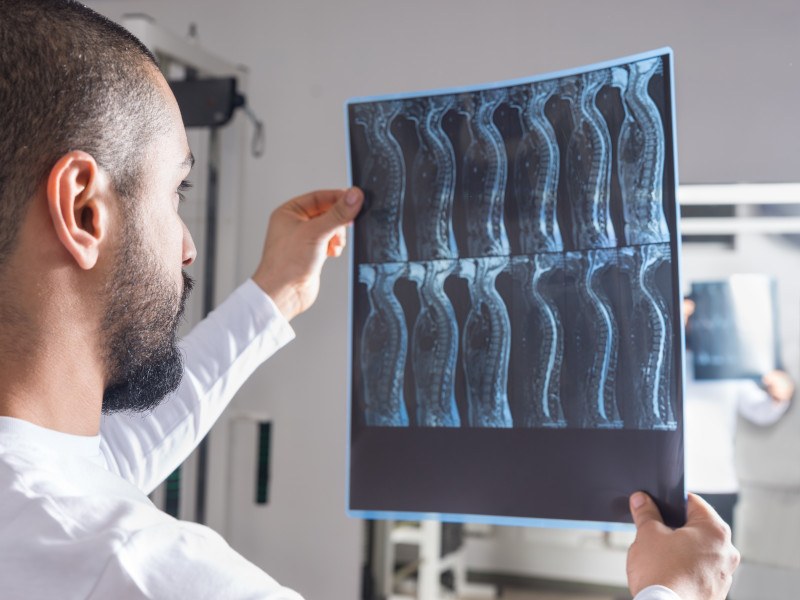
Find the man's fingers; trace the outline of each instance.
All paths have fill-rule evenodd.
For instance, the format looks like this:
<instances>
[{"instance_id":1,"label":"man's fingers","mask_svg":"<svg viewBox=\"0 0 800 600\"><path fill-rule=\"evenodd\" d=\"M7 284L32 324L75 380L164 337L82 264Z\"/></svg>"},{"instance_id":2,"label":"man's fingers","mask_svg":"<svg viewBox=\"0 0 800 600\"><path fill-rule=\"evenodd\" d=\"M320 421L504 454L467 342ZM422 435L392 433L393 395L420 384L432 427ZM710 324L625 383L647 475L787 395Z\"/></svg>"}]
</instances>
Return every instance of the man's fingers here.
<instances>
[{"instance_id":1,"label":"man's fingers","mask_svg":"<svg viewBox=\"0 0 800 600\"><path fill-rule=\"evenodd\" d=\"M636 492L630 496L630 509L635 524L638 530L645 524L652 521L663 524L663 520L661 516L660 512L655 503L645 492Z\"/></svg>"},{"instance_id":2,"label":"man's fingers","mask_svg":"<svg viewBox=\"0 0 800 600\"><path fill-rule=\"evenodd\" d=\"M717 515L713 508L702 498L696 494L688 493L687 510L687 522L695 521L702 519L706 519L710 517L717 518Z\"/></svg>"},{"instance_id":3,"label":"man's fingers","mask_svg":"<svg viewBox=\"0 0 800 600\"><path fill-rule=\"evenodd\" d=\"M296 197L286 203L286 206L292 211L309 220L317 217L327 212L337 201L341 199L345 191L332 189L330 190L319 190Z\"/></svg>"},{"instance_id":4,"label":"man's fingers","mask_svg":"<svg viewBox=\"0 0 800 600\"><path fill-rule=\"evenodd\" d=\"M352 213L351 207L359 206L363 200L363 192L358 188L353 187L346 190L319 190L299 196L289 201L289 205L297 212L302 214L310 219L326 214L339 203L343 202L348 209L348 213ZM356 215L359 210L355 210Z\"/></svg>"},{"instance_id":5,"label":"man's fingers","mask_svg":"<svg viewBox=\"0 0 800 600\"><path fill-rule=\"evenodd\" d=\"M689 493L687 504L687 526L702 521L712 521L717 523L721 527L728 528L724 521L717 513L712 506L707 503L703 498L695 494Z\"/></svg>"},{"instance_id":6,"label":"man's fingers","mask_svg":"<svg viewBox=\"0 0 800 600\"><path fill-rule=\"evenodd\" d=\"M333 234L328 243L327 256L330 257L337 257L341 255L343 250L346 245L346 227L340 226Z\"/></svg>"}]
</instances>

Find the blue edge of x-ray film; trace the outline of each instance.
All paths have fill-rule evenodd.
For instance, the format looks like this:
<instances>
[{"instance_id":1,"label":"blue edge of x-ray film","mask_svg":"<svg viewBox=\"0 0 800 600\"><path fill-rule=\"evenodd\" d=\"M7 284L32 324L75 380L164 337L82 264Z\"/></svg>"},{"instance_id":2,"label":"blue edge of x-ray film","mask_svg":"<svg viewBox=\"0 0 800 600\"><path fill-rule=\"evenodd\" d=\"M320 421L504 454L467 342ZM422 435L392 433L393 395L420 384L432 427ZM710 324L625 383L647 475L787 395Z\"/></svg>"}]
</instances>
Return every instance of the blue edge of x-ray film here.
<instances>
[{"instance_id":1,"label":"blue edge of x-ray film","mask_svg":"<svg viewBox=\"0 0 800 600\"><path fill-rule=\"evenodd\" d=\"M635 526L631 523L515 517L471 514L380 511L358 510L350 509L350 462L352 415L350 406L352 391L353 315L353 294L351 289L348 298L348 350L347 407L348 422L347 435L346 514L352 518L387 520L436 520L446 522L488 524L506 526L537 527L610 531L635 531ZM358 103L403 99L426 95L451 94L507 87L564 77L662 56L668 56L670 65L672 128L675 187L677 197L679 177L678 172L675 108L674 75L674 55L670 46L659 49L590 65L528 77L479 85L419 91L399 94L351 98L345 104L345 133L349 148L350 132L347 126L349 105ZM680 206L676 197L676 239L678 263L676 285L678 290L683 290L682 284L680 218ZM347 173L349 185L353 186L352 157L348 151L347 160ZM680 327L680 355L683 363L685 345L684 330ZM685 377L684 369L681 369L680 400L684 401ZM353 281L355 256L352 252L349 264L349 281ZM683 303L679 301L678 306L681 319L683 323ZM688 496L684 486L684 500Z\"/></svg>"}]
</instances>

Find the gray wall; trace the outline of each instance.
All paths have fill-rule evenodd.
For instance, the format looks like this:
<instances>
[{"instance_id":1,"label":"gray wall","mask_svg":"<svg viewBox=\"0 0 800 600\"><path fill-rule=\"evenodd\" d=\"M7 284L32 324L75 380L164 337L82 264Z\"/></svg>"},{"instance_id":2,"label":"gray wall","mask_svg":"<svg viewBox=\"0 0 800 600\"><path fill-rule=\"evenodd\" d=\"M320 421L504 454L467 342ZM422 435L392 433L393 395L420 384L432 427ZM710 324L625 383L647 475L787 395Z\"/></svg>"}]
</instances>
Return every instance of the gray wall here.
<instances>
[{"instance_id":1,"label":"gray wall","mask_svg":"<svg viewBox=\"0 0 800 600\"><path fill-rule=\"evenodd\" d=\"M346 185L343 103L347 97L481 83L568 68L668 45L675 49L680 174L683 182L786 182L800 179L800 10L797 0L660 1L498 0L315 1L181 0L93 0L89 3L115 18L128 11L146 12L177 32L186 31L189 22L197 22L201 42L211 50L251 68L251 103L267 125L267 153L260 161L246 157L242 224L238 244L241 257L240 278L249 275L259 255L269 211L283 200L310 188ZM243 391L239 402L252 407L267 406L276 421L274 501L246 538L232 541L273 575L312 597L355 598L358 578L359 525L343 516L344 500L347 264L340 259L326 269L319 303L295 323L299 339L257 373ZM780 448L796 455L795 442Z\"/></svg>"}]
</instances>

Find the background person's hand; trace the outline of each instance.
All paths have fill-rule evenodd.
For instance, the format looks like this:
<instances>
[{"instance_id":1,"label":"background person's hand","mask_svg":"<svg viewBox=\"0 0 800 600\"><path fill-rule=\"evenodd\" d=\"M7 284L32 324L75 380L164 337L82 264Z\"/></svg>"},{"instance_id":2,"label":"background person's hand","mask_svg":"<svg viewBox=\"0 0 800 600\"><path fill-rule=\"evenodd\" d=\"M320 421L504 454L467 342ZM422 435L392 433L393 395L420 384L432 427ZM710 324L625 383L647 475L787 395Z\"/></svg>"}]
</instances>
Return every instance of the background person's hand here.
<instances>
[{"instance_id":1,"label":"background person's hand","mask_svg":"<svg viewBox=\"0 0 800 600\"><path fill-rule=\"evenodd\" d=\"M696 309L696 303L692 300L684 297L683 302L683 312L684 328L688 328L688 323L690 319L694 313Z\"/></svg>"},{"instance_id":2,"label":"background person's hand","mask_svg":"<svg viewBox=\"0 0 800 600\"><path fill-rule=\"evenodd\" d=\"M791 378L786 372L779 370L774 370L762 377L762 384L765 390L775 402L781 403L788 402L792 398L795 388L794 383Z\"/></svg>"},{"instance_id":3,"label":"background person's hand","mask_svg":"<svg viewBox=\"0 0 800 600\"><path fill-rule=\"evenodd\" d=\"M346 244L346 228L359 212L363 203L363 194L357 187L346 190L322 190L296 197L277 208L270 217L262 258L252 279L268 294L288 320L301 313L313 304L318 295L321 270L327 256L340 256Z\"/></svg>"},{"instance_id":4,"label":"background person's hand","mask_svg":"<svg viewBox=\"0 0 800 600\"><path fill-rule=\"evenodd\" d=\"M732 576L741 558L731 542L730 528L704 500L693 494L689 494L687 509L687 522L684 527L674 530L665 526L655 502L646 493L638 492L631 496L630 507L637 530L636 537L628 552L627 569L629 589L634 596L643 589L652 585L660 585L670 588L683 600L724 600L732 582Z\"/></svg>"}]
</instances>

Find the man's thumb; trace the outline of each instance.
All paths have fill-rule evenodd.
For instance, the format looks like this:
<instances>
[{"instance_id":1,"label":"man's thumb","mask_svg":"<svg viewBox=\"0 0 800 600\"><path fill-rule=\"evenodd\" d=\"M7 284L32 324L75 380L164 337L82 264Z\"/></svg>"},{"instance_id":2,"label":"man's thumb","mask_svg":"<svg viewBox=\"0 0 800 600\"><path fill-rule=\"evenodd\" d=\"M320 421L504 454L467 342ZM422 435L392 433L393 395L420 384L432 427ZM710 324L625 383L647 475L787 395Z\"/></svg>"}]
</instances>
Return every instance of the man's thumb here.
<instances>
[{"instance_id":1,"label":"man's thumb","mask_svg":"<svg viewBox=\"0 0 800 600\"><path fill-rule=\"evenodd\" d=\"M647 522L653 521L664 524L659 510L655 503L648 494L641 492L636 492L630 496L630 509L635 524L638 529Z\"/></svg>"},{"instance_id":2,"label":"man's thumb","mask_svg":"<svg viewBox=\"0 0 800 600\"><path fill-rule=\"evenodd\" d=\"M323 214L314 220L314 224L317 229L318 235L322 238L326 238L331 235L339 228L352 222L358 214L363 204L364 198L363 192L359 188L353 187L345 191L339 199Z\"/></svg>"}]
</instances>

